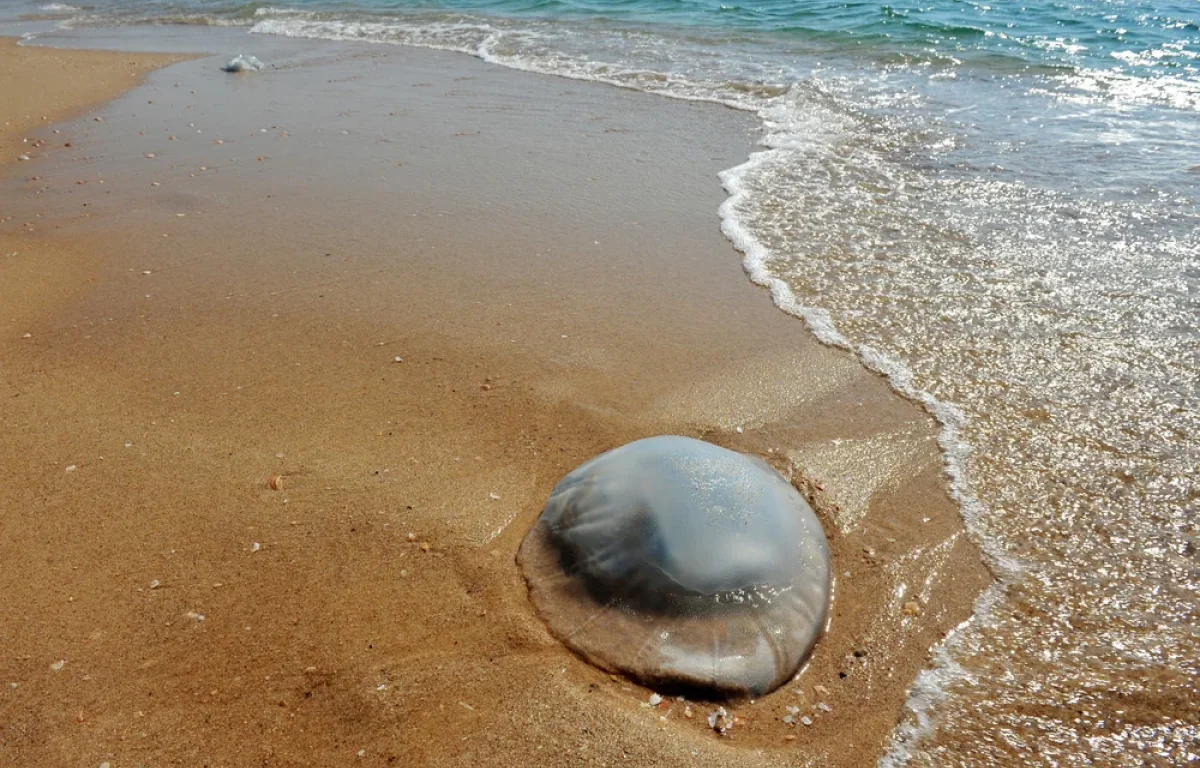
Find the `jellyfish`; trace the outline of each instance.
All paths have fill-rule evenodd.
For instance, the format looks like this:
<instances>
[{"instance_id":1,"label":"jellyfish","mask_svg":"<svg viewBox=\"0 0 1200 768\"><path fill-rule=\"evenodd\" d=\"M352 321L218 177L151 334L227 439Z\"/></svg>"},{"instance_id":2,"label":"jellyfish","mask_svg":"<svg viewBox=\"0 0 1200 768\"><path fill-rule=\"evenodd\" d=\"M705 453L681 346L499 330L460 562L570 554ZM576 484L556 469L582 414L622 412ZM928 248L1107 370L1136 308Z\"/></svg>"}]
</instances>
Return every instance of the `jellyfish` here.
<instances>
[{"instance_id":1,"label":"jellyfish","mask_svg":"<svg viewBox=\"0 0 1200 768\"><path fill-rule=\"evenodd\" d=\"M723 697L759 696L794 677L824 630L831 593L831 569L828 543L815 513L800 493L762 459L687 437L657 436L629 443L595 457L566 475L554 488L540 517L522 542L518 557L535 608L553 635L586 660L607 671L621 673L657 690L678 690Z\"/></svg>"}]
</instances>

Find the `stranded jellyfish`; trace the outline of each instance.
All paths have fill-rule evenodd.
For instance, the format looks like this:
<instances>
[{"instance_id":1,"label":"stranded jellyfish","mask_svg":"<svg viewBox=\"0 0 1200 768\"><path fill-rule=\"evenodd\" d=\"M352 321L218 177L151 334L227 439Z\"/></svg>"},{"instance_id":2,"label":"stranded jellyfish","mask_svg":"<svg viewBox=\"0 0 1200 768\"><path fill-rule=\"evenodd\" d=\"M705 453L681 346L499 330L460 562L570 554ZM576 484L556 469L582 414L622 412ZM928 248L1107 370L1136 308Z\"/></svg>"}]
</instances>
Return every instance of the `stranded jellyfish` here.
<instances>
[{"instance_id":1,"label":"stranded jellyfish","mask_svg":"<svg viewBox=\"0 0 1200 768\"><path fill-rule=\"evenodd\" d=\"M668 689L697 689L721 695L760 695L777 687L794 675L823 631L831 590L830 556L826 539L814 512L799 492L763 460L687 437L661 436L636 441L599 455L571 472L556 485L540 517L521 545L519 557L536 608L554 635L597 667L626 674L650 686Z\"/></svg>"}]
</instances>

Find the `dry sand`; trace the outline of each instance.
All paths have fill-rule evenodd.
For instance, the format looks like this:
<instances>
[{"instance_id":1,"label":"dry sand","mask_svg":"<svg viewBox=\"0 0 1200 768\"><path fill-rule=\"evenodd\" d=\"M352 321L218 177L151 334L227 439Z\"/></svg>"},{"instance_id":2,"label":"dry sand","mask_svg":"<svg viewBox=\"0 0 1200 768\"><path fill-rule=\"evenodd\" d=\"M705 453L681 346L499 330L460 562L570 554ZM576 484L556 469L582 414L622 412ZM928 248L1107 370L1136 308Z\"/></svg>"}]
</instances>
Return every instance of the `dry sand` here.
<instances>
[{"instance_id":1,"label":"dry sand","mask_svg":"<svg viewBox=\"0 0 1200 768\"><path fill-rule=\"evenodd\" d=\"M248 146L222 176L194 171L201 139L167 145L153 114L137 114L158 143L139 142L137 130L103 137L87 117L40 136L78 142L63 159L39 158L7 168L22 216L0 225L0 594L0 764L17 766L584 765L873 765L931 646L965 618L988 577L946 493L932 419L846 355L822 346L747 281L714 216L722 195L713 174L750 150L745 117L716 108L499 70L463 57L400 48L369 56L427 117L397 127L406 176L381 181L365 172L327 199L299 181L325 140L293 128L270 155ZM689 434L766 457L813 497L831 538L838 580L829 633L798 680L762 700L726 705L740 720L725 738L705 726L711 703L647 705L649 691L586 665L552 638L531 609L514 554L555 481L581 461L623 442L657 433ZM32 131L132 85L163 57L37 50L0 46L0 72L38 72L0 79L0 101L37 120L5 119L5 150ZM147 86L108 106L104 123L119 125L149 100L216 120L239 94L169 91L171 80L205 76L191 61L155 75ZM120 176L122 163L178 145L180 155L148 198L147 164ZM586 136L591 166L546 139L558 130ZM390 185L380 207L402 202L411 217L370 212L372 184ZM308 80L246 80L243 88L304 88ZM104 192L94 182L104 159L121 157ZM812 726L785 726L787 706L801 706ZM589 183L554 188L569 165ZM527 135L541 131L539 151L523 153ZM257 201L235 210L221 202L238 195Z\"/></svg>"}]
</instances>

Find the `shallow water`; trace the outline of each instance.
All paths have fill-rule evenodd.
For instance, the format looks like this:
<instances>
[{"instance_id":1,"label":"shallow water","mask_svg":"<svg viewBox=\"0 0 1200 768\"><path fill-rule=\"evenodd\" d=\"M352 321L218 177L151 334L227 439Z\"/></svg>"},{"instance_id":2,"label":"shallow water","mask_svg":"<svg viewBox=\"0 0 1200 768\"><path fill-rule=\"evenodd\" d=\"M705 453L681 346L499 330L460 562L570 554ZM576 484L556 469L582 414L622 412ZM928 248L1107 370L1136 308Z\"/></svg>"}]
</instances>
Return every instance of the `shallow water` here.
<instances>
[{"instance_id":1,"label":"shallow water","mask_svg":"<svg viewBox=\"0 0 1200 768\"><path fill-rule=\"evenodd\" d=\"M941 418L948 471L972 533L1001 577L973 620L940 649L936 666L918 681L886 762L940 765L1181 763L1198 759L1200 685L1198 525L1200 452L1200 35L1194 3L1033 2L1019 8L939 1L923 7L846 3L495 2L451 0L429 4L296 2L288 9L257 4L96 2L78 9L30 4L10 11L51 17L68 26L159 23L242 25L257 34L414 44L464 51L507 66L595 80L681 97L715 100L758 113L764 125L764 151L723 176L731 197L722 210L726 232L747 254L747 267L783 307L805 317L825 340L852 348Z\"/></svg>"}]
</instances>

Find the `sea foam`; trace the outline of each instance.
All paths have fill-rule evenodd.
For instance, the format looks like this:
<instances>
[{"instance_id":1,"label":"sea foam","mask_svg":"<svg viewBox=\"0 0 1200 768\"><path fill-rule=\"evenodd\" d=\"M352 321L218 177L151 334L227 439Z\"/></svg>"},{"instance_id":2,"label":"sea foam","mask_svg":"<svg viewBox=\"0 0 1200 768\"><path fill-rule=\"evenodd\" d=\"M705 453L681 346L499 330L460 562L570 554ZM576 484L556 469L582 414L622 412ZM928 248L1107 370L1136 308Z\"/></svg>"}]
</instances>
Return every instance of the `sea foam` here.
<instances>
[{"instance_id":1,"label":"sea foam","mask_svg":"<svg viewBox=\"0 0 1200 768\"><path fill-rule=\"evenodd\" d=\"M309 16L295 17L282 10L272 10L252 26L251 33L305 38L399 44L466 53L509 68L602 83L686 100L709 102L756 113L764 125L766 149L751 156L747 161L718 175L729 196L719 209L723 233L744 256L744 268L751 280L767 289L778 308L804 321L820 342L852 352L871 370L884 376L896 392L923 405L941 426L938 437L953 498L960 504L969 533L987 554L996 571L1006 578L1021 572L1021 565L983 535L976 523L985 510L971 486L966 465L972 449L962 434L966 416L954 404L943 402L914 384L912 372L901 362L869 346L855 343L838 330L828 310L800 302L787 282L772 273L768 265L774 256L755 236L742 211L749 199L745 180L778 158L789 147L813 145L812 129L836 130L829 121L804 116L784 98L788 90L729 81L697 82L636 67L624 66L545 49L547 34L535 29L504 29L494 24L467 20L428 23L316 20ZM913 746L933 728L929 714L949 684L963 676L962 668L954 661L953 644L970 622L987 620L989 609L997 600L1002 588L996 585L978 599L974 617L933 651L933 666L918 678L907 703L912 722L898 728L884 763L899 766Z\"/></svg>"}]
</instances>

